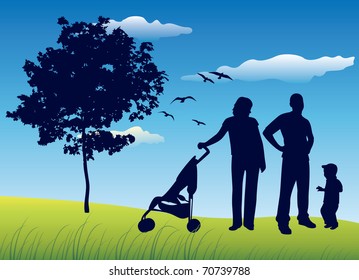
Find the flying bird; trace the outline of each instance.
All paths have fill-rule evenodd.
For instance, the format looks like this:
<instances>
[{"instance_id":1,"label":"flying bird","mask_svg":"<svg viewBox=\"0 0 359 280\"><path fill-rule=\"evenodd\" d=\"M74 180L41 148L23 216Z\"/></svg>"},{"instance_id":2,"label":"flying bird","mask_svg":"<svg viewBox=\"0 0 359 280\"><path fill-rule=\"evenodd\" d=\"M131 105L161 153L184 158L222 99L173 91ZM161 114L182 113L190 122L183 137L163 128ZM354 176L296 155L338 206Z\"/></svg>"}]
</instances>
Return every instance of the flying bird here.
<instances>
[{"instance_id":1,"label":"flying bird","mask_svg":"<svg viewBox=\"0 0 359 280\"><path fill-rule=\"evenodd\" d=\"M193 119L191 120L197 123L197 125L207 125L203 122L199 121L195 119Z\"/></svg>"},{"instance_id":2,"label":"flying bird","mask_svg":"<svg viewBox=\"0 0 359 280\"><path fill-rule=\"evenodd\" d=\"M195 101L197 100L191 96L186 96L188 97L176 97L171 103L171 105L174 101L178 100L181 102L179 103L184 103L186 99L191 99Z\"/></svg>"},{"instance_id":3,"label":"flying bird","mask_svg":"<svg viewBox=\"0 0 359 280\"><path fill-rule=\"evenodd\" d=\"M196 73L202 77L204 82L207 82L208 81L214 84L213 80L212 80L204 75L200 73Z\"/></svg>"},{"instance_id":4,"label":"flying bird","mask_svg":"<svg viewBox=\"0 0 359 280\"><path fill-rule=\"evenodd\" d=\"M163 113L165 117L171 117L174 121L174 116L164 111L160 111L159 113Z\"/></svg>"},{"instance_id":5,"label":"flying bird","mask_svg":"<svg viewBox=\"0 0 359 280\"><path fill-rule=\"evenodd\" d=\"M225 78L232 80L233 80L231 77L223 73L215 72L208 72L217 76L218 76L218 79Z\"/></svg>"}]
</instances>

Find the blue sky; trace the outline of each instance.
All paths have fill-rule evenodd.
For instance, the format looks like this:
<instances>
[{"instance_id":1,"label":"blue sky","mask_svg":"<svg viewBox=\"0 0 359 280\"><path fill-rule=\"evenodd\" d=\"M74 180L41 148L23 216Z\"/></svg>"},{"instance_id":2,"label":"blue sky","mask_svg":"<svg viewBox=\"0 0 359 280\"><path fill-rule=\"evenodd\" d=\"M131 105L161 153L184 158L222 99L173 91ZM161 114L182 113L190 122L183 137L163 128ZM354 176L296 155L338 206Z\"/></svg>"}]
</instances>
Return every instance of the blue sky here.
<instances>
[{"instance_id":1,"label":"blue sky","mask_svg":"<svg viewBox=\"0 0 359 280\"><path fill-rule=\"evenodd\" d=\"M136 125L162 139L156 144L141 143L112 156L99 153L89 165L91 185L91 201L146 208L153 197L163 194L171 185L182 168L193 155L202 155L196 147L198 142L205 141L218 131L224 119L231 116L233 104L239 96L249 97L253 102L252 116L258 120L260 131L279 114L289 111L289 96L296 91L303 95L305 103L303 114L312 124L315 141L311 156L310 216L319 216L323 195L315 190L316 186L325 184L321 164L332 162L339 166L338 177L344 185L338 217L359 222L358 153L359 134L358 127L359 90L357 58L359 50L357 6L354 1L312 1L290 2L240 1L203 2L179 1L166 4L162 1L64 1L59 2L39 1L26 2L22 1L0 3L0 31L2 36L0 58L0 123L2 131L1 146L1 195L77 200L82 202L85 188L81 158L64 155L61 142L42 147L37 145L37 131L5 117L5 111L15 109L19 102L16 96L31 93L23 67L25 59L35 60L37 53L50 46L55 47L60 28L56 23L59 17L64 16L71 22L80 21L95 22L100 15L120 22L132 16L143 17L149 24L157 20L162 24L175 24L183 35L154 39L154 62L169 75L164 94L160 99L160 106L148 119L131 123L125 120L113 125L112 130L124 131ZM198 189L195 195L194 215L221 217L231 217L230 148L227 136L221 142L211 147L211 155L199 165ZM296 74L296 79L256 79L249 81L240 76L237 80L212 84L187 80L183 78L201 72L213 71L223 66L234 68L254 60L267 62L276 57L283 58L284 53L312 62L301 72L307 74L318 68L318 60L324 57L331 58L324 75L307 80L298 78L298 64L286 63ZM278 203L281 155L264 140L267 169L259 178L257 216L275 216ZM170 104L174 97L192 95L198 101ZM175 115L175 122L159 113L162 109ZM207 122L206 126L197 127L192 118ZM295 193L292 202L292 214L297 215ZM258 77L262 67L253 72ZM275 73L271 67L269 73Z\"/></svg>"}]
</instances>

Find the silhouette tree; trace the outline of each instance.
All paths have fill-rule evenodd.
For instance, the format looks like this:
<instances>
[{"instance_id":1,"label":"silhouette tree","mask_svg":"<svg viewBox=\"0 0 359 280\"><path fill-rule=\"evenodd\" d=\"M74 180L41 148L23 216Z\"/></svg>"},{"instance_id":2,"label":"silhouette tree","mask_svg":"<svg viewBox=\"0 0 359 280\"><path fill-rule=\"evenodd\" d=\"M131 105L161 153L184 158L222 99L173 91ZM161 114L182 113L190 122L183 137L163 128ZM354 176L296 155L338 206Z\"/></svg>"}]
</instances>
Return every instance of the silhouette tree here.
<instances>
[{"instance_id":1,"label":"silhouette tree","mask_svg":"<svg viewBox=\"0 0 359 280\"><path fill-rule=\"evenodd\" d=\"M62 29L57 42L61 47L57 48L48 47L45 52L39 52L37 57L38 65L27 59L23 68L29 78L28 82L32 89L31 95L18 95L21 103L14 112L7 112L7 117L39 129L39 145L46 145L57 140L65 140L64 153L72 155L82 155L86 187L84 203L84 213L90 212L89 203L90 185L87 162L93 158L94 151L101 152L106 151L111 155L126 146L134 142L135 138L131 135L113 137L111 133L103 129L109 128L112 123L120 121L126 113L130 121L141 120L159 105L158 96L163 93L164 80L168 80L164 71L159 71L153 62L150 53L153 49L153 45L148 42L142 42L138 48L133 38L129 37L121 28L114 29L111 33L106 30L110 19L99 16L97 23L76 22L71 25L63 16L57 20Z\"/></svg>"}]
</instances>

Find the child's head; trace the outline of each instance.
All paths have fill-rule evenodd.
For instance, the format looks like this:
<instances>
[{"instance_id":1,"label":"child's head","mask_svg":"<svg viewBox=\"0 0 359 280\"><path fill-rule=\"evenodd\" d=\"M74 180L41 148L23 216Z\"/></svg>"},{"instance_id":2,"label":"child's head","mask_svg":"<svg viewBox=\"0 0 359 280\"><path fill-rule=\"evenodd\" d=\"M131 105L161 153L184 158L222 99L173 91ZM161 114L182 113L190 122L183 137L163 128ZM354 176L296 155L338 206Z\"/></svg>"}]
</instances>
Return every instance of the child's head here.
<instances>
[{"instance_id":1,"label":"child's head","mask_svg":"<svg viewBox=\"0 0 359 280\"><path fill-rule=\"evenodd\" d=\"M244 97L239 97L236 102L233 108L233 115L236 116L244 117L248 117L251 112L251 109L253 105L252 101L248 98Z\"/></svg>"},{"instance_id":2,"label":"child's head","mask_svg":"<svg viewBox=\"0 0 359 280\"><path fill-rule=\"evenodd\" d=\"M336 177L337 171L338 169L336 165L332 163L328 163L330 164L322 165L322 167L324 172L324 176L327 178L329 178Z\"/></svg>"}]
</instances>

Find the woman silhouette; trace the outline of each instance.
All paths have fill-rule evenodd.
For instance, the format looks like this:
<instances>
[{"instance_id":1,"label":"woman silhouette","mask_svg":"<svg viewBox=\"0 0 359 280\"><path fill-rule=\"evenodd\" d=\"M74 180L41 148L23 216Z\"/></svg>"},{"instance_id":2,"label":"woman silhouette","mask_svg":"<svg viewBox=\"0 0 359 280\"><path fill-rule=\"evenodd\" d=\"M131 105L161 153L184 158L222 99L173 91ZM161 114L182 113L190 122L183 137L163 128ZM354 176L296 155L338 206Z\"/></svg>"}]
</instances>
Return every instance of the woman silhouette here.
<instances>
[{"instance_id":1,"label":"woman silhouette","mask_svg":"<svg viewBox=\"0 0 359 280\"><path fill-rule=\"evenodd\" d=\"M233 108L233 116L226 119L223 123L219 131L210 139L206 142L202 142L198 144L198 148L203 148L216 143L222 139L227 132L229 134L232 158L232 164L231 168L232 174L232 203L233 223L229 230L236 230L242 226L242 194L244 174L246 172L245 198L244 201L244 216L243 223L246 228L250 230L254 230L254 222L257 194L257 190L259 170L262 172L266 169L266 165L262 140L258 128L258 124L257 120L249 116L253 104L249 98L243 97L239 97Z\"/></svg>"}]
</instances>

